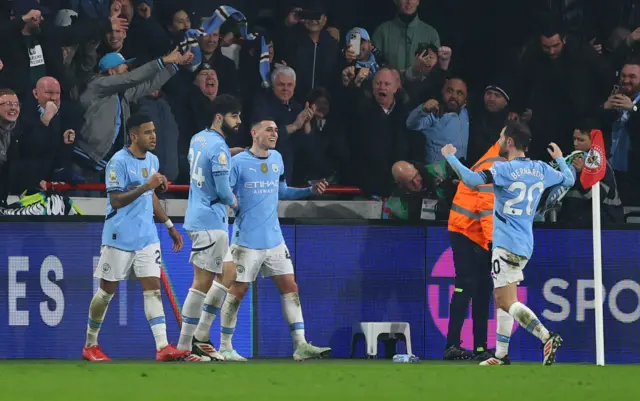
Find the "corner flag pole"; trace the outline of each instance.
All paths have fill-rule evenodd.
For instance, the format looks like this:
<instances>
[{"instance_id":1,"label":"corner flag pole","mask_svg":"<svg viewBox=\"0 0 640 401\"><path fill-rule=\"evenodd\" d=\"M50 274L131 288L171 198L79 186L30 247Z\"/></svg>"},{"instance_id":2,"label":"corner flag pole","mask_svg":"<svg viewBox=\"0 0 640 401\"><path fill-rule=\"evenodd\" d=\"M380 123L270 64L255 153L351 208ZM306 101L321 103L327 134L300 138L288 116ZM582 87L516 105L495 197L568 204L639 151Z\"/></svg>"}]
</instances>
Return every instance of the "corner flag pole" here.
<instances>
[{"instance_id":1,"label":"corner flag pole","mask_svg":"<svg viewBox=\"0 0 640 401\"><path fill-rule=\"evenodd\" d=\"M603 297L602 262L601 227L600 204L600 182L598 182L591 188L592 200L593 241L594 273L595 321L596 337L596 362L597 366L605 366L604 334L603 307L604 302Z\"/></svg>"}]
</instances>

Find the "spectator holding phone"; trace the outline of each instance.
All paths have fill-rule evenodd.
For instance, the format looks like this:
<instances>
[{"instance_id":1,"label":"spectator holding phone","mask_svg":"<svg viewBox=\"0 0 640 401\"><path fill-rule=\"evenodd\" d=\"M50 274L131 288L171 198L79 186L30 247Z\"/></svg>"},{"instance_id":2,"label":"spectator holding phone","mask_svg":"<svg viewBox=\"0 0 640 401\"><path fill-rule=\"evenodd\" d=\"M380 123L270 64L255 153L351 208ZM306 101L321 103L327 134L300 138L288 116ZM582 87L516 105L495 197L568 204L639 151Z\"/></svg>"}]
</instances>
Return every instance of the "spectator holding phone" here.
<instances>
[{"instance_id":1,"label":"spectator holding phone","mask_svg":"<svg viewBox=\"0 0 640 401\"><path fill-rule=\"evenodd\" d=\"M398 7L398 12L395 18L380 25L375 31L373 35L373 42L389 63L397 68L404 73L413 66L418 48L422 44L434 45L436 48L440 48L440 39L438 33L435 28L419 19L417 13L420 0L394 0Z\"/></svg>"},{"instance_id":2,"label":"spectator holding phone","mask_svg":"<svg viewBox=\"0 0 640 401\"><path fill-rule=\"evenodd\" d=\"M375 48L373 46L368 32L364 28L354 27L346 34L346 47L344 51L345 59L349 66L355 66L355 73L356 75L361 68L367 68L371 74L368 74L368 79L373 79L374 74L380 67L380 59L374 55Z\"/></svg>"},{"instance_id":3,"label":"spectator holding phone","mask_svg":"<svg viewBox=\"0 0 640 401\"><path fill-rule=\"evenodd\" d=\"M637 201L640 191L636 190L640 168L640 143L637 138L640 133L640 115L637 104L640 99L640 60L635 59L628 61L623 67L620 74L619 85L615 86L606 102L602 106L604 117L603 126L611 130L611 147L609 152L611 156L607 164L612 166L615 172L622 199L625 203Z\"/></svg>"},{"instance_id":4,"label":"spectator holding phone","mask_svg":"<svg viewBox=\"0 0 640 401\"><path fill-rule=\"evenodd\" d=\"M291 11L288 15L285 22L286 28L286 34L283 38L282 46L276 48L276 60L284 60L286 64L295 70L297 77L295 92L296 99L302 102L310 91L318 85L332 90L338 82L336 74L339 50L338 41L329 34L325 28L327 21L326 13L323 5L318 2L314 2L309 10L304 10L297 8Z\"/></svg>"}]
</instances>

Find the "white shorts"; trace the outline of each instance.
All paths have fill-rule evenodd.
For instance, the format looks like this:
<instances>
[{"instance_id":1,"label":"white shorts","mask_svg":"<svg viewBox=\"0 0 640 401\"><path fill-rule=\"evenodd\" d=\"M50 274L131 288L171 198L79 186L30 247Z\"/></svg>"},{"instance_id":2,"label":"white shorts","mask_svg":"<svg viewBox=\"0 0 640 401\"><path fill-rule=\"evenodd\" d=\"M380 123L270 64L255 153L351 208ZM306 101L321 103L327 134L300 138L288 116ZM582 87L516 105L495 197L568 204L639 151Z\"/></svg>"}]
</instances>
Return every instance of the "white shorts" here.
<instances>
[{"instance_id":1,"label":"white shorts","mask_svg":"<svg viewBox=\"0 0 640 401\"><path fill-rule=\"evenodd\" d=\"M503 248L497 247L493 249L492 256L492 269L491 273L494 284L494 288L498 288L505 287L513 283L519 284L524 279L523 270L529 260L524 257L514 254Z\"/></svg>"},{"instance_id":2,"label":"white shorts","mask_svg":"<svg viewBox=\"0 0 640 401\"><path fill-rule=\"evenodd\" d=\"M251 249L237 245L232 245L224 260L226 262L232 262L236 265L237 273L237 282L245 282L249 283L256 280L260 271L264 277L279 276L289 274L294 274L294 269L288 249L284 243L273 248L259 250Z\"/></svg>"},{"instance_id":3,"label":"white shorts","mask_svg":"<svg viewBox=\"0 0 640 401\"><path fill-rule=\"evenodd\" d=\"M159 243L153 243L142 249L137 251L126 251L108 246L103 246L98 264L94 273L94 277L108 281L115 282L127 280L131 277L133 272L135 278L156 277L161 277L162 256Z\"/></svg>"},{"instance_id":4,"label":"white shorts","mask_svg":"<svg viewBox=\"0 0 640 401\"><path fill-rule=\"evenodd\" d=\"M222 271L222 262L227 253L229 248L228 241L228 232L221 230L209 230L205 231L189 232L188 233L192 241L192 247L190 255L189 262L200 268L210 272L220 274Z\"/></svg>"}]
</instances>

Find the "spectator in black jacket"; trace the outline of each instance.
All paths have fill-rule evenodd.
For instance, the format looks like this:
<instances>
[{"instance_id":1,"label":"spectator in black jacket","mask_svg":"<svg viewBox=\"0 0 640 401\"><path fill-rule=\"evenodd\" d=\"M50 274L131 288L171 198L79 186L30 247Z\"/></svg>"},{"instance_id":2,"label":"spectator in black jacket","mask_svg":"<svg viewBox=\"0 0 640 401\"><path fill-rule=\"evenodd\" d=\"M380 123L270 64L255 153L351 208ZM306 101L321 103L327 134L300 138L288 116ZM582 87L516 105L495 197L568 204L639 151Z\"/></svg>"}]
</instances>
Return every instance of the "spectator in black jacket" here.
<instances>
[{"instance_id":1,"label":"spectator in black jacket","mask_svg":"<svg viewBox=\"0 0 640 401\"><path fill-rule=\"evenodd\" d=\"M70 176L70 166L75 136L82 126L82 111L79 105L70 99L62 101L60 85L56 79L51 77L43 77L38 82L32 96L23 101L20 119L20 126L22 130L22 143L20 147L20 159L16 164L20 172L12 181L12 190L16 193L20 193L25 190L36 193L41 187L41 182L60 179L66 176Z\"/></svg>"},{"instance_id":2,"label":"spectator in black jacket","mask_svg":"<svg viewBox=\"0 0 640 401\"><path fill-rule=\"evenodd\" d=\"M285 177L288 182L293 182L295 159L295 153L300 141L300 136L305 135L305 126L314 116L314 109L307 104L304 108L292 98L297 84L295 71L289 67L278 67L271 74L272 89L256 97L255 103L252 108L251 123L267 120L274 120L278 126L278 140L276 149L282 154L285 170Z\"/></svg>"},{"instance_id":3,"label":"spectator in black jacket","mask_svg":"<svg viewBox=\"0 0 640 401\"><path fill-rule=\"evenodd\" d=\"M635 59L627 62L623 67L620 74L619 87L608 98L602 107L604 133L606 138L610 138L611 147L608 151L610 158L607 164L612 166L615 172L619 188L620 195L626 204L636 204L640 199L640 191L638 187L638 179L640 175L640 112L637 104L640 100L640 60Z\"/></svg>"},{"instance_id":4,"label":"spectator in black jacket","mask_svg":"<svg viewBox=\"0 0 640 401\"><path fill-rule=\"evenodd\" d=\"M19 131L15 127L20 114L20 105L17 95L11 89L0 89L0 206L6 206L8 196L10 191L12 172L18 168L14 164L19 158L18 148L20 139Z\"/></svg>"},{"instance_id":5,"label":"spectator in black jacket","mask_svg":"<svg viewBox=\"0 0 640 401\"><path fill-rule=\"evenodd\" d=\"M495 80L486 87L484 93L482 105L471 104L469 109L470 115L470 131L467 158L469 163L475 164L498 139L508 117L508 104L511 99L512 88L510 80L506 77L502 77Z\"/></svg>"},{"instance_id":6,"label":"spectator in black jacket","mask_svg":"<svg viewBox=\"0 0 640 401\"><path fill-rule=\"evenodd\" d=\"M392 167L395 162L407 159L408 153L405 125L406 119L409 113L405 106L397 97L399 86L399 78L390 70L384 67L375 74L373 82L373 99L368 98L363 91L353 85L348 86L345 92L347 103L352 106L346 112L348 123L349 141L352 152L352 163L353 183L361 188L366 195L390 196L393 186L393 179L391 173Z\"/></svg>"},{"instance_id":7,"label":"spectator in black jacket","mask_svg":"<svg viewBox=\"0 0 640 401\"><path fill-rule=\"evenodd\" d=\"M309 130L308 134L300 136L301 142L299 149L296 155L296 164L293 185L307 186L311 180L327 179L330 184L343 183L344 175L347 171L350 158L349 149L345 134L344 126L337 112L331 112L331 96L326 89L319 87L312 90L307 100L308 104L315 107L315 113L312 120L306 123L305 132Z\"/></svg>"},{"instance_id":8,"label":"spectator in black jacket","mask_svg":"<svg viewBox=\"0 0 640 401\"><path fill-rule=\"evenodd\" d=\"M588 42L582 42L566 36L562 30L553 25L546 25L539 35L537 46L529 48L523 57L511 112L515 112L521 117L526 118L525 110L530 109L530 125L533 135L528 155L533 159L547 160L548 156L547 147L550 142L555 142L563 149L572 147L569 133L574 129L575 121L589 117L596 111L601 99L611 90L611 73L606 60L600 56Z\"/></svg>"},{"instance_id":9,"label":"spectator in black jacket","mask_svg":"<svg viewBox=\"0 0 640 401\"><path fill-rule=\"evenodd\" d=\"M304 100L311 89L320 86L333 90L339 83L339 77L337 73L339 66L339 48L338 41L329 34L325 28L327 20L323 6L316 6L312 9L322 14L319 20L309 21L301 21L295 10L290 12L285 22L286 28L282 43L276 48L277 60L283 60L296 71L298 77L294 96L300 101Z\"/></svg>"},{"instance_id":10,"label":"spectator in black jacket","mask_svg":"<svg viewBox=\"0 0 640 401\"><path fill-rule=\"evenodd\" d=\"M174 81L174 85L167 85L167 89L174 90L168 94L169 102L179 128L179 135L177 148L178 152L180 175L175 182L185 183L189 180L185 163L192 136L211 125L212 117L212 103L219 93L219 81L217 73L209 63L201 63L195 73L180 71L169 84ZM177 82L182 84L179 88Z\"/></svg>"},{"instance_id":11,"label":"spectator in black jacket","mask_svg":"<svg viewBox=\"0 0 640 401\"><path fill-rule=\"evenodd\" d=\"M240 96L240 85L234 61L222 54L220 40L220 27L211 34L198 37L199 46L202 53L202 62L210 65L217 73L219 80L219 94L229 94L236 97Z\"/></svg>"},{"instance_id":12,"label":"spectator in black jacket","mask_svg":"<svg viewBox=\"0 0 640 401\"><path fill-rule=\"evenodd\" d=\"M14 3L15 14L24 16L11 21L0 23L0 33L3 39L2 59L5 65L3 73L4 84L14 90L21 97L28 97L31 90L39 79L45 76L52 76L60 81L64 92L70 87L66 81L61 48L93 40L98 40L109 31L126 29L126 21L113 15L110 19L89 20L66 27L56 27L53 23L52 18L43 19L40 11L31 7L39 7L35 1L24 1L19 3Z\"/></svg>"}]
</instances>

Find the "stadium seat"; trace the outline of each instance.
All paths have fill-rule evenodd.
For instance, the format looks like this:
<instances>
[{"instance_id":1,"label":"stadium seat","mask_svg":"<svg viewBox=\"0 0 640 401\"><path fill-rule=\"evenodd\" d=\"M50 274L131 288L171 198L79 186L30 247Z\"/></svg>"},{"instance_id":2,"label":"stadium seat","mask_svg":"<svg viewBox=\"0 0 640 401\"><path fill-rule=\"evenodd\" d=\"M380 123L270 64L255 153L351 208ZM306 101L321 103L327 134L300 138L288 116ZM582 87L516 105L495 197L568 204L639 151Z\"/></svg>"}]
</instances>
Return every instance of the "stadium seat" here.
<instances>
[{"instance_id":1,"label":"stadium seat","mask_svg":"<svg viewBox=\"0 0 640 401\"><path fill-rule=\"evenodd\" d=\"M360 322L353 325L352 338L352 348L351 357L355 356L355 348L358 340L364 337L367 349L367 357L372 358L377 358L378 344L380 336L384 336L383 340L396 340L398 336L403 337L406 345L406 350L407 354L412 355L410 328L410 324L406 322Z\"/></svg>"}]
</instances>

